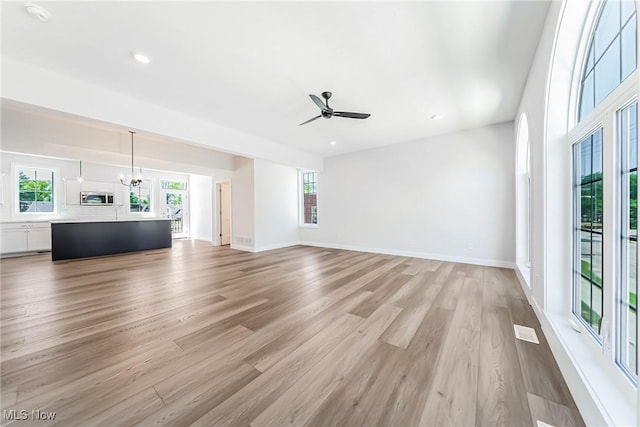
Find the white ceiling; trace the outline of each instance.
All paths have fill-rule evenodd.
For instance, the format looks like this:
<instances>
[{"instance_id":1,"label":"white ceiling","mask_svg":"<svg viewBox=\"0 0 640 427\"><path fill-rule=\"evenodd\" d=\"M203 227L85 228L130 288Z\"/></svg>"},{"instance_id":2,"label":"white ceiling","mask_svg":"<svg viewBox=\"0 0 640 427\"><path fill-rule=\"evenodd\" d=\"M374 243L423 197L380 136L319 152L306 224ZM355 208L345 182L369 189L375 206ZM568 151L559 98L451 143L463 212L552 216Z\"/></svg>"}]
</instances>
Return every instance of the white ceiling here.
<instances>
[{"instance_id":1,"label":"white ceiling","mask_svg":"<svg viewBox=\"0 0 640 427\"><path fill-rule=\"evenodd\" d=\"M2 2L2 51L3 55L254 135L325 157L514 119L549 5L547 1L500 1L442 2L40 2L53 16L43 24L26 13L23 2ZM334 92L330 104L336 110L372 113L367 120L337 118L317 120L302 127L296 125L320 113L307 95L327 90ZM146 66L131 59L131 51L144 52L153 60ZM430 119L437 112L446 116L438 122Z\"/></svg>"}]
</instances>

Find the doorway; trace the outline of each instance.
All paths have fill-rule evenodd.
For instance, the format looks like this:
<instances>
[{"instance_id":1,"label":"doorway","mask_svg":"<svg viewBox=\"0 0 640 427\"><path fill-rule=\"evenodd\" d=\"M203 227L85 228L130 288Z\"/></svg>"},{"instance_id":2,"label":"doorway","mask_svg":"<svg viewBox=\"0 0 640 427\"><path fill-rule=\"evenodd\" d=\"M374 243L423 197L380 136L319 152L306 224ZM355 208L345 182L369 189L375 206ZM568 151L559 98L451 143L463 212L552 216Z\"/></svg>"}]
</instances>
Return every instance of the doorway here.
<instances>
[{"instance_id":1,"label":"doorway","mask_svg":"<svg viewBox=\"0 0 640 427\"><path fill-rule=\"evenodd\" d=\"M217 225L218 231L218 240L220 245L229 245L231 241L231 203L230 182L221 182L216 184L216 192L218 211Z\"/></svg>"},{"instance_id":2,"label":"doorway","mask_svg":"<svg viewBox=\"0 0 640 427\"><path fill-rule=\"evenodd\" d=\"M161 188L160 193L161 209L163 216L171 219L171 230L173 238L182 238L190 236L188 228L189 223L188 206L188 199L187 182L179 181L175 181L161 180Z\"/></svg>"}]
</instances>

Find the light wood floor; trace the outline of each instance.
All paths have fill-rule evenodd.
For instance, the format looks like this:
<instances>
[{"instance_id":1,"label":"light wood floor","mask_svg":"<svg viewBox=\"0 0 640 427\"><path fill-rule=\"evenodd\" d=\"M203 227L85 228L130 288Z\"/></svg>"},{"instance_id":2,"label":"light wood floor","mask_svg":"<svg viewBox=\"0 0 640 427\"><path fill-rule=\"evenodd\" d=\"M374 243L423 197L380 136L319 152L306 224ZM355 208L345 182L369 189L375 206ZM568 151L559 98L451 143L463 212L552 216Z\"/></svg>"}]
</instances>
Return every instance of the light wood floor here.
<instances>
[{"instance_id":1,"label":"light wood floor","mask_svg":"<svg viewBox=\"0 0 640 427\"><path fill-rule=\"evenodd\" d=\"M255 254L213 247L201 242L175 241L173 249L74 261L51 262L49 254L1 260L2 410L55 411L55 421L7 421L5 411L3 424L30 425L90 425L303 426L431 426L533 426L537 420L556 426L584 425L533 314L511 270L320 248L296 247ZM513 323L535 328L541 341L540 346L514 339Z\"/></svg>"}]
</instances>

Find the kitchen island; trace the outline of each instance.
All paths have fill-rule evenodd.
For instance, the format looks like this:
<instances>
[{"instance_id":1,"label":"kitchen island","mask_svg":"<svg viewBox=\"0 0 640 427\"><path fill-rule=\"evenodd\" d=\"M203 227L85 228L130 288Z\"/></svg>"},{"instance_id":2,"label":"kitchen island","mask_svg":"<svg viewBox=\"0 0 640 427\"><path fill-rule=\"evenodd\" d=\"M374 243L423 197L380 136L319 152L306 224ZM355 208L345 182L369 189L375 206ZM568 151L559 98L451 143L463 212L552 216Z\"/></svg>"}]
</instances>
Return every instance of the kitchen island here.
<instances>
[{"instance_id":1,"label":"kitchen island","mask_svg":"<svg viewBox=\"0 0 640 427\"><path fill-rule=\"evenodd\" d=\"M150 218L152 219L94 221L51 221L51 229L52 261L98 256L172 247L170 219Z\"/></svg>"}]
</instances>

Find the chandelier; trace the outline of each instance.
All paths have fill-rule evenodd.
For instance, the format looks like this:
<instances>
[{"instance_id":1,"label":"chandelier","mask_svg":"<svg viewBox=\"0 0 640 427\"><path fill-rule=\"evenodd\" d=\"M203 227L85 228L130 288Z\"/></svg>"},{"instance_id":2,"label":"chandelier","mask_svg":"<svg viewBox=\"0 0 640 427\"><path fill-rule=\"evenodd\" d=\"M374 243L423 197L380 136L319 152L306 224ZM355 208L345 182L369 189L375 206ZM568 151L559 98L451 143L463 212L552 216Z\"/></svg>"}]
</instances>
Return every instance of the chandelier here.
<instances>
[{"instance_id":1,"label":"chandelier","mask_svg":"<svg viewBox=\"0 0 640 427\"><path fill-rule=\"evenodd\" d=\"M141 167L140 169L140 173L136 176L134 172L134 150L133 152L134 146L134 134L137 132L131 131L128 132L131 134L131 178L125 179L125 175L121 173L119 176L120 183L126 186L139 186L143 181Z\"/></svg>"}]
</instances>

